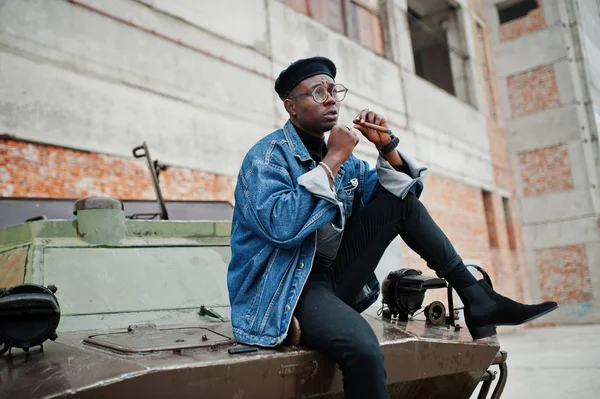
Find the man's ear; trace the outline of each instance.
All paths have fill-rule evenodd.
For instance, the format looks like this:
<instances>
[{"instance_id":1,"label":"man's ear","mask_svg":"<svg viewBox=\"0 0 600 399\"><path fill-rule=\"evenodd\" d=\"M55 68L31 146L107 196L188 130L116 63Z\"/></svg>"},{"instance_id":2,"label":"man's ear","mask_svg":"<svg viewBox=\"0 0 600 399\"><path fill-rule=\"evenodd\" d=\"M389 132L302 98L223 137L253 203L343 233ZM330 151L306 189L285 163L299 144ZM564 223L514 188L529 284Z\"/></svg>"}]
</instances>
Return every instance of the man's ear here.
<instances>
[{"instance_id":1,"label":"man's ear","mask_svg":"<svg viewBox=\"0 0 600 399\"><path fill-rule=\"evenodd\" d=\"M290 116L296 116L297 114L296 110L296 106L295 102L290 99L286 99L285 101L284 99L284 106L286 110Z\"/></svg>"}]
</instances>

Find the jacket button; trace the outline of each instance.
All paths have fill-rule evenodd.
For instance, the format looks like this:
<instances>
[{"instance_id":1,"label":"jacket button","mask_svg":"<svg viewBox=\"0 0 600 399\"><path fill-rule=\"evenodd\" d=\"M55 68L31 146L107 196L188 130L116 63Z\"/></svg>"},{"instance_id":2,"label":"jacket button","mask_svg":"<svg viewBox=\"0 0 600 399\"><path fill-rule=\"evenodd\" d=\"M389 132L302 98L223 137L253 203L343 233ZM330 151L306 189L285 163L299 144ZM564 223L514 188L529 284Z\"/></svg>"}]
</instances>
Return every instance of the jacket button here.
<instances>
[{"instance_id":1,"label":"jacket button","mask_svg":"<svg viewBox=\"0 0 600 399\"><path fill-rule=\"evenodd\" d=\"M298 266L301 270L304 266L304 263L302 262L300 262Z\"/></svg>"},{"instance_id":2,"label":"jacket button","mask_svg":"<svg viewBox=\"0 0 600 399\"><path fill-rule=\"evenodd\" d=\"M286 311L289 311L290 310L290 306L288 305L286 305L285 308Z\"/></svg>"}]
</instances>

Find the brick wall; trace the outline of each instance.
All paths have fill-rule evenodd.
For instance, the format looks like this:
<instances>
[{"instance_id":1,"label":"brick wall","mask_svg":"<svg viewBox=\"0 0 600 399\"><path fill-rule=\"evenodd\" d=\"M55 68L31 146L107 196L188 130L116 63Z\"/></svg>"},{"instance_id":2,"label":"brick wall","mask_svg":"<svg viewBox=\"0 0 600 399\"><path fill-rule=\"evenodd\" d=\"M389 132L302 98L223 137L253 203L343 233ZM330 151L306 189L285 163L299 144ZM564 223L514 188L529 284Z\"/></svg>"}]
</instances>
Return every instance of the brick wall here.
<instances>
[{"instance_id":1,"label":"brick wall","mask_svg":"<svg viewBox=\"0 0 600 399\"><path fill-rule=\"evenodd\" d=\"M509 76L507 80L510 105L513 118L526 115L559 105L559 97L556 82L556 77L553 65L543 65L533 69Z\"/></svg>"},{"instance_id":2,"label":"brick wall","mask_svg":"<svg viewBox=\"0 0 600 399\"><path fill-rule=\"evenodd\" d=\"M541 285L542 299L556 301L562 304L585 302L589 302L593 300L593 296L589 273L588 263L585 251L585 247L582 243L581 245L574 245L542 249L535 252L536 258L536 263L540 277Z\"/></svg>"},{"instance_id":3,"label":"brick wall","mask_svg":"<svg viewBox=\"0 0 600 399\"><path fill-rule=\"evenodd\" d=\"M528 196L541 195L547 193L572 189L573 183L569 158L566 144L560 144L558 145L541 148L521 153L519 156L520 172L523 185L523 192L524 196Z\"/></svg>"},{"instance_id":4,"label":"brick wall","mask_svg":"<svg viewBox=\"0 0 600 399\"><path fill-rule=\"evenodd\" d=\"M59 198L77 198L89 196L108 196L120 199L155 199L155 194L150 174L144 159L124 158L45 145L35 144L7 139L0 139L0 197ZM220 175L179 167L168 167L166 171L161 172L160 178L161 189L166 200L222 200L233 201L234 177Z\"/></svg>"},{"instance_id":5,"label":"brick wall","mask_svg":"<svg viewBox=\"0 0 600 399\"><path fill-rule=\"evenodd\" d=\"M509 41L517 38L529 33L544 29L546 26L541 0L537 0L538 8L531 11L523 17L501 24L499 28L500 41Z\"/></svg>"}]
</instances>

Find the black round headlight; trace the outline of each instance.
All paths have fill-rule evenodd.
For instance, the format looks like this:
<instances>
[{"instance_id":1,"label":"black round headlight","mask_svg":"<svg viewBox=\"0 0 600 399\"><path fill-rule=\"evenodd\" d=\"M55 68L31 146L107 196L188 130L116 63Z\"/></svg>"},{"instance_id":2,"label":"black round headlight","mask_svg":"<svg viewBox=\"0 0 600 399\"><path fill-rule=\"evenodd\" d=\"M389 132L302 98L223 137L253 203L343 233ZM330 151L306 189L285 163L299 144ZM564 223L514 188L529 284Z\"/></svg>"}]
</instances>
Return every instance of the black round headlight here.
<instances>
[{"instance_id":1,"label":"black round headlight","mask_svg":"<svg viewBox=\"0 0 600 399\"><path fill-rule=\"evenodd\" d=\"M425 290L407 285L405 277L410 276L420 276L422 272L412 269L402 269L388 273L390 274L382 281L381 287L383 302L388 308L390 312L393 316L399 316L401 320L406 320L408 316L412 315L421 308L425 294Z\"/></svg>"},{"instance_id":2,"label":"black round headlight","mask_svg":"<svg viewBox=\"0 0 600 399\"><path fill-rule=\"evenodd\" d=\"M57 299L54 294L56 288L52 286L48 288L34 284L24 284L5 289L0 289L0 356L12 347L18 347L27 352L30 347L40 345L48 339L53 340L57 338L56 332L60 319L60 309Z\"/></svg>"}]
</instances>

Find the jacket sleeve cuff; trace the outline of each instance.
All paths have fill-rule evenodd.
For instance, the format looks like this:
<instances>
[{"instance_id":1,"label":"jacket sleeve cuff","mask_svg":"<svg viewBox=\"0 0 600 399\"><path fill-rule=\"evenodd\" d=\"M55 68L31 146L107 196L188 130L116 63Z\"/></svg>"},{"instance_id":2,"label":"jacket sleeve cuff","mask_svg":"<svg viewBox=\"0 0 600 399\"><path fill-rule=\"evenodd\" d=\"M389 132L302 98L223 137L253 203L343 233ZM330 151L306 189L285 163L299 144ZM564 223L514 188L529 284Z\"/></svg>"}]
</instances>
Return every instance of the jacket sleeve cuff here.
<instances>
[{"instance_id":1,"label":"jacket sleeve cuff","mask_svg":"<svg viewBox=\"0 0 600 399\"><path fill-rule=\"evenodd\" d=\"M378 179L381 185L387 190L393 194L401 198L405 197L412 188L418 198L423 190L423 179L427 172L427 168L415 159L399 151L398 152L410 171L410 175L398 171L391 165L380 155L378 158L376 167Z\"/></svg>"},{"instance_id":2,"label":"jacket sleeve cuff","mask_svg":"<svg viewBox=\"0 0 600 399\"><path fill-rule=\"evenodd\" d=\"M338 202L334 192L330 186L330 181L326 171L321 167L315 167L314 169L298 177L297 181L299 185L304 187L315 196L329 200L336 203Z\"/></svg>"},{"instance_id":3,"label":"jacket sleeve cuff","mask_svg":"<svg viewBox=\"0 0 600 399\"><path fill-rule=\"evenodd\" d=\"M392 166L397 172L401 172L407 174L408 176L412 178L412 175L409 166L405 163L401 164L403 165L392 165Z\"/></svg>"}]
</instances>

